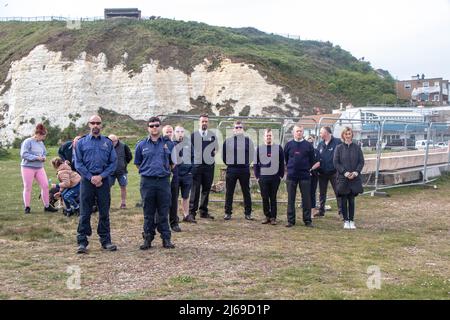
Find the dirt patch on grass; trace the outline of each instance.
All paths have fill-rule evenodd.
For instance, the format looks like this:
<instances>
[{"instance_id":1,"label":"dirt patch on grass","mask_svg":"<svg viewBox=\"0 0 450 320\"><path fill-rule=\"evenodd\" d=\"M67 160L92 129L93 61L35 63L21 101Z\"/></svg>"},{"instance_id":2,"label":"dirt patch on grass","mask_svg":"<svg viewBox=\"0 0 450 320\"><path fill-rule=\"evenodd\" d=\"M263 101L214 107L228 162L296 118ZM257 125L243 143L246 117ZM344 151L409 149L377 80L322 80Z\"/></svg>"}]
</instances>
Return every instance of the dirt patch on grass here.
<instances>
[{"instance_id":1,"label":"dirt patch on grass","mask_svg":"<svg viewBox=\"0 0 450 320\"><path fill-rule=\"evenodd\" d=\"M408 189L404 191L391 191L391 198L372 198L364 195L357 198L356 223L358 230L343 230L341 221L334 210L326 213L324 218L314 220L316 229L303 228L300 209L297 210L297 224L294 228L286 229L286 204L279 205L279 224L275 226L262 225L263 214L260 205L254 205L255 222L244 220L242 204L235 204L231 222L222 220L223 204L214 203L209 207L216 220L198 219L198 225L181 223L182 233L173 233L174 250L164 250L158 234L153 243L154 247L147 251L139 251L143 220L142 209L131 207L139 199L137 174L130 170L129 179L129 210L116 210L120 203L120 189L114 188L111 215L112 240L120 247L116 253L102 251L95 232L98 220L96 213L92 219L93 235L90 239L89 255L75 255L77 219L42 214L23 215L21 208L0 214L0 281L4 298L123 299L267 299L298 299L375 298L386 299L410 297L448 299L447 293L443 294L444 280L450 278L450 250L447 245L450 227L449 204L446 196L450 188L450 179L437 189ZM375 293L367 288L368 267L376 265L381 269L382 291ZM70 275L67 271L69 266L77 266L81 272L81 290L68 290L66 282ZM17 201L21 188L17 185L17 193L6 193L5 203L11 208ZM5 181L6 185L21 183L18 176ZM259 196L254 194L252 199L259 200ZM328 202L335 208L335 201Z\"/></svg>"}]
</instances>

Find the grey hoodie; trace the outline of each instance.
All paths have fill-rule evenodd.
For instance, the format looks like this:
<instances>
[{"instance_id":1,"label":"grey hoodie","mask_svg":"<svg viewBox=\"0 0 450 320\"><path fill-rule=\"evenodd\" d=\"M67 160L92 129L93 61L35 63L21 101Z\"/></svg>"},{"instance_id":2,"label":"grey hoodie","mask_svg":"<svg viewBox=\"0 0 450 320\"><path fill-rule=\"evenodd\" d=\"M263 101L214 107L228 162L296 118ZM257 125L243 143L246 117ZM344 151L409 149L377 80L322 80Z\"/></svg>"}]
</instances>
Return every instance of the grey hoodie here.
<instances>
[{"instance_id":1,"label":"grey hoodie","mask_svg":"<svg viewBox=\"0 0 450 320\"><path fill-rule=\"evenodd\" d=\"M20 154L22 159L21 166L26 167L36 168L40 168L44 167L44 162L37 160L37 156L46 156L47 152L44 144L42 141L38 141L31 137L26 139L22 142Z\"/></svg>"}]
</instances>

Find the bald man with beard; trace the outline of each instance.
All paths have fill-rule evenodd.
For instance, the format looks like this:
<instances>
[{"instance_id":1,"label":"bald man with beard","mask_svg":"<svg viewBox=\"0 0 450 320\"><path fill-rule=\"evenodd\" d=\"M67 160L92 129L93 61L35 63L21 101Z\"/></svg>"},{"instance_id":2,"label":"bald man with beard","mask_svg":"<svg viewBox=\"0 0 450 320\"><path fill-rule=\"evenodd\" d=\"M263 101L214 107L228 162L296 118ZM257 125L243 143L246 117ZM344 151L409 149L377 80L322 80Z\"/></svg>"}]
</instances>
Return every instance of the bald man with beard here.
<instances>
[{"instance_id":1,"label":"bald man with beard","mask_svg":"<svg viewBox=\"0 0 450 320\"><path fill-rule=\"evenodd\" d=\"M102 127L102 120L99 116L95 115L89 119L90 134L84 136L78 140L75 150L76 154L75 161L75 168L81 176L80 200L80 214L77 239L78 245L77 253L82 254L87 253L88 237L92 235L91 222L92 207L96 198L99 211L99 218L97 232L100 238L101 245L104 250L110 251L114 251L118 248L111 242L109 212L111 199L109 177L116 171L117 157L112 141L107 137L100 134Z\"/></svg>"}]
</instances>

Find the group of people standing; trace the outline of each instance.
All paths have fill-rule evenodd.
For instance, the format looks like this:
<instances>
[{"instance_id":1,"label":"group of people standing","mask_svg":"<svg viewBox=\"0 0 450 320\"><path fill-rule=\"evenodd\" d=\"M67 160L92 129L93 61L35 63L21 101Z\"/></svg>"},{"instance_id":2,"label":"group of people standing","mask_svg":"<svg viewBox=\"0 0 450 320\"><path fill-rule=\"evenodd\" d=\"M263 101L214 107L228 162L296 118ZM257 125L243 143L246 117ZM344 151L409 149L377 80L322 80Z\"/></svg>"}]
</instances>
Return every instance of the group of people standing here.
<instances>
[{"instance_id":1,"label":"group of people standing","mask_svg":"<svg viewBox=\"0 0 450 320\"><path fill-rule=\"evenodd\" d=\"M315 204L315 192L318 183L320 188L319 208L314 216L324 216L328 182L332 185L337 200L339 213L344 218L344 229L354 229L355 196L362 192L361 172L364 164L364 158L360 146L352 142L353 131L345 127L340 140L333 137L329 126L320 129L321 141L316 150L312 142L303 138L304 130L301 125L295 125L293 131L294 138L283 147L274 143L273 130L265 128L263 144L255 148L252 140L245 133L244 122L236 121L233 128L233 135L224 141L222 147L222 159L226 166L224 220L232 220L234 191L238 180L244 197L244 218L253 221L250 187L251 163L260 189L265 218L262 224L277 225L277 195L281 180L286 179L288 199L286 227L293 227L296 222L296 195L298 186L301 194L303 221L306 227L312 227L312 209ZM171 238L171 231L180 232L178 212L178 199L181 191L183 222L197 223L197 211L203 219L215 219L208 209L209 196L214 178L216 153L220 152L218 138L213 130L208 130L209 118L206 113L199 117L199 128L186 138L184 127L161 126L161 120L156 117L151 117L147 123L148 136L136 144L134 162L140 174L140 193L144 215L142 251L150 248L157 231L161 234L163 248L174 248ZM98 115L89 119L90 134L78 137L70 145L74 175L65 175L69 181L62 186L67 189L79 188L80 207L76 209L71 201L65 203L73 210L79 210L80 215L77 233L78 253L87 253L88 238L92 233L90 221L93 205L98 206L99 218L97 231L103 249L114 252L118 247L111 242L109 214L111 196L109 190L116 179L121 187L121 209L126 207L127 164L133 159L130 149L114 136L106 137L100 134L103 123ZM48 204L48 185L43 164L46 154L45 147L42 142L45 138L46 130L42 125L38 125L34 136L24 141L21 148L25 212L30 213L30 186L35 177L40 184L45 211L53 211ZM71 169L63 158L53 165L58 171ZM68 194L73 198L74 192Z\"/></svg>"}]
</instances>

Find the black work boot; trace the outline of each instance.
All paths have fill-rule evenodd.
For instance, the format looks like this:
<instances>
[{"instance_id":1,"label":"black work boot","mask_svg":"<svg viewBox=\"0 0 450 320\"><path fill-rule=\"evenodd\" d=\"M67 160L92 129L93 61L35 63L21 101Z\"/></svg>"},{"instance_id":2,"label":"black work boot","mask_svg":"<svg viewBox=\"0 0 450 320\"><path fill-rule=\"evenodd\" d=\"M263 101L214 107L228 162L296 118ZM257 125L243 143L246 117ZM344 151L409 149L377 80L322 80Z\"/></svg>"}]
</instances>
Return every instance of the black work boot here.
<instances>
[{"instance_id":1,"label":"black work boot","mask_svg":"<svg viewBox=\"0 0 450 320\"><path fill-rule=\"evenodd\" d=\"M49 205L49 206L44 208L44 212L56 212L59 210L53 207L54 206Z\"/></svg>"},{"instance_id":2,"label":"black work boot","mask_svg":"<svg viewBox=\"0 0 450 320\"><path fill-rule=\"evenodd\" d=\"M171 249L175 248L175 245L171 243L170 239L163 239L163 247L166 248Z\"/></svg>"},{"instance_id":3,"label":"black work boot","mask_svg":"<svg viewBox=\"0 0 450 320\"><path fill-rule=\"evenodd\" d=\"M140 250L147 250L151 248L151 243L153 239L150 235L143 233L142 234L144 241L144 243L140 246Z\"/></svg>"},{"instance_id":4,"label":"black work boot","mask_svg":"<svg viewBox=\"0 0 450 320\"><path fill-rule=\"evenodd\" d=\"M87 248L87 246L83 244L80 244L77 250L77 254L86 254L88 253Z\"/></svg>"}]
</instances>

